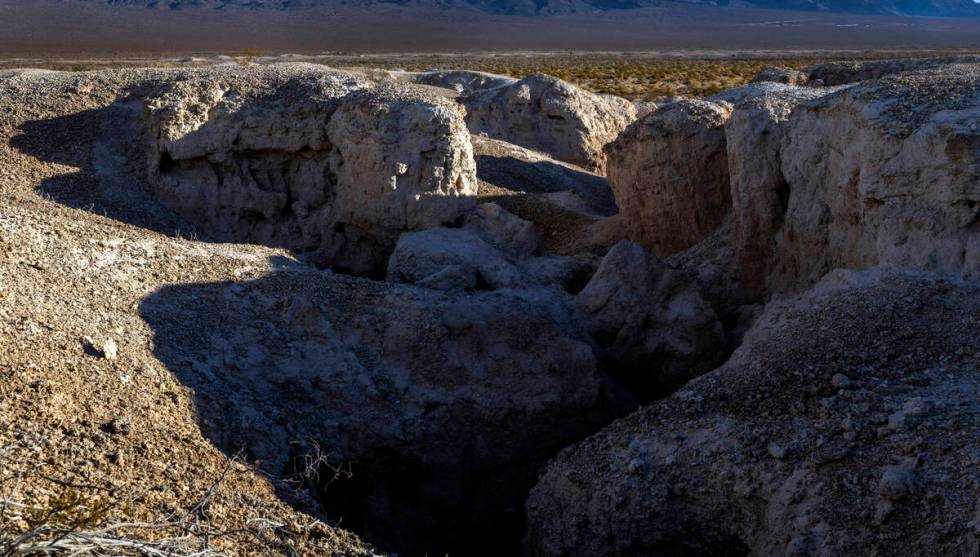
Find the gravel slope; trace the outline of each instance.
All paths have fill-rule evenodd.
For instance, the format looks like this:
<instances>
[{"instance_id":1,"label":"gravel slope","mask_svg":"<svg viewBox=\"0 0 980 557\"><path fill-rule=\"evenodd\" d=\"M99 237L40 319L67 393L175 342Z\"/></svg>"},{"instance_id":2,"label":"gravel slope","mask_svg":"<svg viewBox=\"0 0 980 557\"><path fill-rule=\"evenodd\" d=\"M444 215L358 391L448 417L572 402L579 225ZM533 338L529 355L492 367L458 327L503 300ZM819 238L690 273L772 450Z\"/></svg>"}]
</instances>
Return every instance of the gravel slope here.
<instances>
[{"instance_id":1,"label":"gravel slope","mask_svg":"<svg viewBox=\"0 0 980 557\"><path fill-rule=\"evenodd\" d=\"M93 74L10 72L0 78L0 434L0 496L27 505L46 505L70 495L80 500L73 513L104 507L95 526L134 521L165 523L152 528L123 530L130 537L150 540L184 535L187 548L204 545L233 554L367 555L371 551L356 537L295 510L308 507L301 495L239 463L232 463L201 434L192 395L153 355L152 331L137 313L144 297L168 285L258 278L271 269L270 258L290 257L282 251L253 246L210 244L175 236L179 223L140 195L138 176L103 173L115 151L96 141L101 134L132 122L108 107L124 89L141 87L165 74L159 71L128 70ZM14 523L15 532L30 525Z\"/></svg>"}]
</instances>

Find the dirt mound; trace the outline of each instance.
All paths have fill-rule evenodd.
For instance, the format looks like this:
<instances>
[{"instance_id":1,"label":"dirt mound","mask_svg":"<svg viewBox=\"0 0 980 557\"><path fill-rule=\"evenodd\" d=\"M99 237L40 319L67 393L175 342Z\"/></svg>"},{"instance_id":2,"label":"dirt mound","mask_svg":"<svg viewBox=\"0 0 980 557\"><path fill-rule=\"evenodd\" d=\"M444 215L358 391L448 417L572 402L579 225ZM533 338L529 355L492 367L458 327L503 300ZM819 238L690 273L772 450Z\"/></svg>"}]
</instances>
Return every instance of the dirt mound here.
<instances>
[{"instance_id":1,"label":"dirt mound","mask_svg":"<svg viewBox=\"0 0 980 557\"><path fill-rule=\"evenodd\" d=\"M795 301L772 305L727 365L694 381L667 400L640 411L558 456L534 489L528 503L528 548L531 555L631 555L652 553L723 555L848 554L855 548L889 554L968 554L978 548L974 525L980 486L963 475L974 468L979 426L976 396L980 358L980 289L975 285L930 276L874 271L832 273L819 288Z\"/></svg>"}]
</instances>

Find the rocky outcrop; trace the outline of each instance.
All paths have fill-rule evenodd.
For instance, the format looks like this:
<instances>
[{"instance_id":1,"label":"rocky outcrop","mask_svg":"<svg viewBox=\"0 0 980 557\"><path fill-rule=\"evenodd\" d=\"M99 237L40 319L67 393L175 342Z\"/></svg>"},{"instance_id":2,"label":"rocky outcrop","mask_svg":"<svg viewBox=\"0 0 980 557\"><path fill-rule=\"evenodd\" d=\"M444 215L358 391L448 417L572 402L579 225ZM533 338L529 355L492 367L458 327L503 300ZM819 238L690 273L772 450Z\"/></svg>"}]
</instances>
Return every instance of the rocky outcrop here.
<instances>
[{"instance_id":1,"label":"rocky outcrop","mask_svg":"<svg viewBox=\"0 0 980 557\"><path fill-rule=\"evenodd\" d=\"M154 329L156 353L196 394L202 426L219 447L244 454L274 476L291 475L296 467L318 466L320 498L329 515L383 547L411 554L459 552L477 542L488 548L512 541L522 519L517 511L541 464L563 445L591 431L604 419L601 380L588 338L557 292L453 294L327 273L287 261L275 272L254 281L173 286L155 293L143 303L142 316Z\"/></svg>"},{"instance_id":2,"label":"rocky outcrop","mask_svg":"<svg viewBox=\"0 0 980 557\"><path fill-rule=\"evenodd\" d=\"M776 237L789 202L790 188L782 174L780 150L790 114L797 105L831 92L824 89L795 87L773 83L759 83L724 93L717 97L733 103L736 109L725 127L733 212L733 247L736 263L736 271L742 293L748 300L760 300L766 296L768 276L773 266Z\"/></svg>"},{"instance_id":3,"label":"rocky outcrop","mask_svg":"<svg viewBox=\"0 0 980 557\"><path fill-rule=\"evenodd\" d=\"M563 205L574 206L575 211L594 216L611 216L617 213L616 203L607 181L601 176L571 164L558 161L542 153L480 135L475 135L471 138L477 165L478 178L487 185L513 192L541 196L550 201L560 202L564 198L567 202Z\"/></svg>"},{"instance_id":4,"label":"rocky outcrop","mask_svg":"<svg viewBox=\"0 0 980 557\"><path fill-rule=\"evenodd\" d=\"M523 289L546 286L557 286L577 292L596 268L593 258L541 255L541 241L532 224L509 213L493 203L485 203L478 206L467 218L466 226L459 228L436 228L424 231L402 234L388 263L388 280L442 290L474 290Z\"/></svg>"},{"instance_id":5,"label":"rocky outcrop","mask_svg":"<svg viewBox=\"0 0 980 557\"><path fill-rule=\"evenodd\" d=\"M770 281L776 291L799 290L834 268L861 269L884 263L917 268L938 269L974 277L980 276L980 111L980 65L952 65L939 70L897 75L858 85L798 107L790 119L781 147L781 168L789 193L784 223L776 238L776 261Z\"/></svg>"},{"instance_id":6,"label":"rocky outcrop","mask_svg":"<svg viewBox=\"0 0 980 557\"><path fill-rule=\"evenodd\" d=\"M754 76L750 83L771 82L799 86L806 85L810 77L807 73L800 71L776 67L767 67Z\"/></svg>"},{"instance_id":7,"label":"rocky outcrop","mask_svg":"<svg viewBox=\"0 0 980 557\"><path fill-rule=\"evenodd\" d=\"M499 139L524 147L541 151L557 159L579 165L591 170L602 170L605 166L604 146L615 139L622 130L636 117L636 108L627 101L615 102L583 90L557 78L541 74L532 74L522 80L461 99L467 110L466 122L472 133L485 133L492 138Z\"/></svg>"},{"instance_id":8,"label":"rocky outcrop","mask_svg":"<svg viewBox=\"0 0 980 557\"><path fill-rule=\"evenodd\" d=\"M607 349L613 366L620 370L621 379L642 399L650 399L674 389L685 382L714 368L723 361L725 354L725 334L716 314L700 294L696 281L687 273L670 268L635 242L623 241L613 247L603 260L597 272L576 298L576 305L587 315L591 332L599 344Z\"/></svg>"},{"instance_id":9,"label":"rocky outcrop","mask_svg":"<svg viewBox=\"0 0 980 557\"><path fill-rule=\"evenodd\" d=\"M802 71L808 75L809 81L816 81L827 86L843 85L880 78L891 75L915 71L934 69L954 64L975 64L980 63L980 56L972 55L964 55L941 58L905 59L822 63L807 67Z\"/></svg>"},{"instance_id":10,"label":"rocky outcrop","mask_svg":"<svg viewBox=\"0 0 980 557\"><path fill-rule=\"evenodd\" d=\"M146 116L151 138L151 189L160 200L216 240L265 243L307 253L316 263L359 274L378 273L401 231L424 229L454 221L470 206L476 193L475 162L460 111L450 100L411 87L389 85L374 87L345 74L313 66L276 66L228 72L224 79L187 79L167 86L146 100Z\"/></svg>"},{"instance_id":11,"label":"rocky outcrop","mask_svg":"<svg viewBox=\"0 0 980 557\"><path fill-rule=\"evenodd\" d=\"M726 366L696 380L670 398L643 409L561 454L551 464L529 497L527 550L533 556L720 555L849 555L857 548L867 553L968 555L977 552L976 516L980 485L967 471L976 469L980 435L980 409L977 402L980 326L980 290L977 285L910 273L884 273L877 270L862 272L838 271L828 276L818 289L796 300L773 304Z\"/></svg>"},{"instance_id":12,"label":"rocky outcrop","mask_svg":"<svg viewBox=\"0 0 980 557\"><path fill-rule=\"evenodd\" d=\"M731 207L729 176L724 125L731 116L732 106L725 102L683 100L667 105L633 124L606 148L608 159L608 179L621 213L623 222L631 237L649 247L659 256L663 257L690 247L706 237L723 222Z\"/></svg>"}]
</instances>

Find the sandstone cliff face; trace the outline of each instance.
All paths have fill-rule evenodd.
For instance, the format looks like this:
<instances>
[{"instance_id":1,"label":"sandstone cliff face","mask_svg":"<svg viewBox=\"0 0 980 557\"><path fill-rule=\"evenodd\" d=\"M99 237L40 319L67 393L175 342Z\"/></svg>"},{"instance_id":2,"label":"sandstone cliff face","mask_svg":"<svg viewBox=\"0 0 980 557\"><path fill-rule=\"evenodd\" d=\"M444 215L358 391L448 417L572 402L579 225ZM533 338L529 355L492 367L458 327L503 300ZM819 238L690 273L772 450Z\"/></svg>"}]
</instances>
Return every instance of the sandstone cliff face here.
<instances>
[{"instance_id":1,"label":"sandstone cliff face","mask_svg":"<svg viewBox=\"0 0 980 557\"><path fill-rule=\"evenodd\" d=\"M795 290L811 284L833 268L866 268L881 263L954 272L970 277L980 276L980 134L980 65L955 65L932 71L897 75L862 84L799 107L791 118L781 148L781 168L790 192L784 224L777 237L776 262L770 281L774 290Z\"/></svg>"},{"instance_id":2,"label":"sandstone cliff face","mask_svg":"<svg viewBox=\"0 0 980 557\"><path fill-rule=\"evenodd\" d=\"M472 133L485 133L492 138L499 139L524 147L541 151L557 159L600 171L605 168L604 146L613 140L636 116L636 107L621 99L612 101L581 89L559 79L541 74L534 74L517 82L463 98L467 111L466 122Z\"/></svg>"},{"instance_id":3,"label":"sandstone cliff face","mask_svg":"<svg viewBox=\"0 0 980 557\"><path fill-rule=\"evenodd\" d=\"M422 229L453 221L468 207L476 193L475 163L460 109L447 99L405 86L374 87L347 74L313 66L297 68L274 66L261 69L229 71L222 79L191 79L166 86L145 102L151 138L151 187L158 198L217 240L249 241L285 247L310 254L317 263L360 274L376 273L381 269L400 231Z\"/></svg>"},{"instance_id":4,"label":"sandstone cliff face","mask_svg":"<svg viewBox=\"0 0 980 557\"><path fill-rule=\"evenodd\" d=\"M977 286L915 273L835 272L818 289L794 301L772 305L730 361L717 370L694 381L668 399L641 410L560 454L549 466L528 500L528 553L535 556L730 555L850 555L856 547L868 553L970 555L978 550L975 523L980 486L963 472L976 469L976 443L980 430L977 408L977 340L980 336L980 291Z\"/></svg>"},{"instance_id":5,"label":"sandstone cliff face","mask_svg":"<svg viewBox=\"0 0 980 557\"><path fill-rule=\"evenodd\" d=\"M608 178L630 238L642 243L662 257L687 249L706 237L723 222L731 207L730 186L724 125L731 116L732 106L726 102L682 100L667 105L634 123L606 148L608 159Z\"/></svg>"}]
</instances>

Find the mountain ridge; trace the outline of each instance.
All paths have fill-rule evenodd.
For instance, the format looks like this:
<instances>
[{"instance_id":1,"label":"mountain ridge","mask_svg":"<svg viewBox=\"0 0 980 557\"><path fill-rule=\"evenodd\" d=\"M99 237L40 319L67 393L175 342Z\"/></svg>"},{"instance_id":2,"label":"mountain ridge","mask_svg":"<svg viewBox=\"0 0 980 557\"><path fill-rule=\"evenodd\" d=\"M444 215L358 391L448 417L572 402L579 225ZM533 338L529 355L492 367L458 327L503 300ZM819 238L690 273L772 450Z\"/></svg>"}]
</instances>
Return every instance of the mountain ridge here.
<instances>
[{"instance_id":1,"label":"mountain ridge","mask_svg":"<svg viewBox=\"0 0 980 557\"><path fill-rule=\"evenodd\" d=\"M980 18L980 4L972 0L61 0L66 4L100 4L112 6L136 6L156 9L177 10L210 9L225 10L272 10L285 11L324 7L370 5L390 5L450 9L468 9L500 15L559 15L632 9L656 6L668 7L689 4L736 8L741 7L802 11L884 15Z\"/></svg>"}]
</instances>

